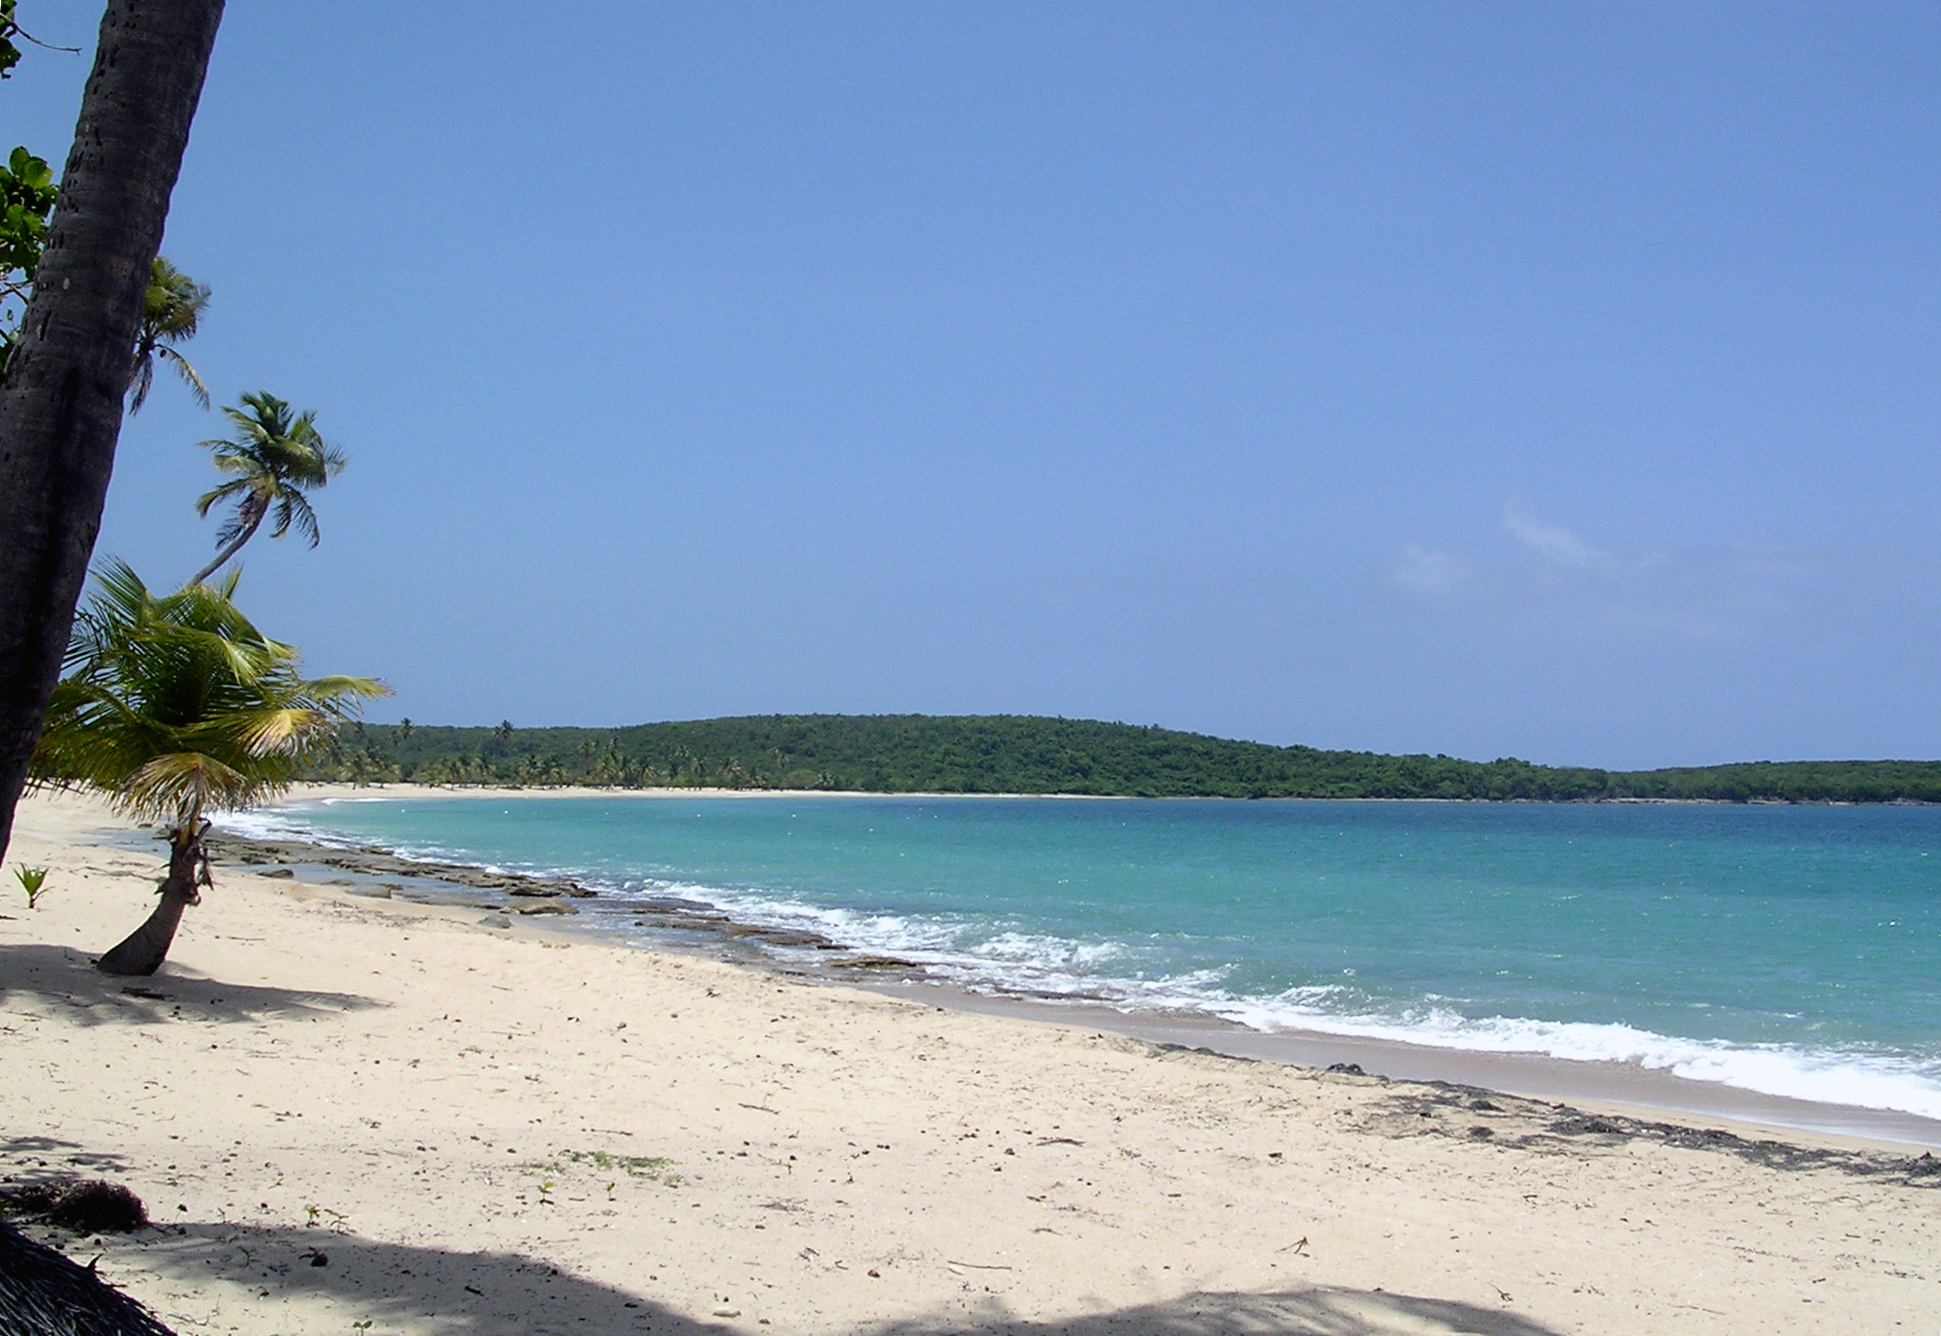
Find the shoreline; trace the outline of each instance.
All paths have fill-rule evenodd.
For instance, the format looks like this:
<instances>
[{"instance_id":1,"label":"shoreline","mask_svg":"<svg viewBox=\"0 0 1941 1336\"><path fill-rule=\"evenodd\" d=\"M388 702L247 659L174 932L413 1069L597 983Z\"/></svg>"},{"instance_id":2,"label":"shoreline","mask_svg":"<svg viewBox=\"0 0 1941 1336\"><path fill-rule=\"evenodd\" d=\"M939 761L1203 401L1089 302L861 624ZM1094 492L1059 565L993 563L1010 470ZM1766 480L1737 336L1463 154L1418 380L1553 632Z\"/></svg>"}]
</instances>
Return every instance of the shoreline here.
<instances>
[{"instance_id":1,"label":"shoreline","mask_svg":"<svg viewBox=\"0 0 1941 1336\"><path fill-rule=\"evenodd\" d=\"M1723 1129L1751 1143L1800 1138L1821 1147L1903 1154L1910 1150L1941 1152L1941 1121L1910 1113L1788 1098L1690 1078L1629 1063L1563 1059L1541 1054L1457 1049L1310 1030L1257 1031L1216 1017L1130 1012L1084 1001L1050 1002L1020 996L971 992L942 984L900 984L871 981L860 986L892 996L948 996L952 1007L982 1014L1023 1016L1044 1023L1103 1029L1157 1045L1314 1070L1350 1066L1367 1075L1405 1084L1438 1085L1548 1104L1561 1113L1607 1115L1643 1124L1675 1122L1693 1131Z\"/></svg>"},{"instance_id":2,"label":"shoreline","mask_svg":"<svg viewBox=\"0 0 1941 1336\"><path fill-rule=\"evenodd\" d=\"M614 914L660 935L660 941L629 943L637 949L711 950L738 965L870 989L890 995L942 1000L956 1009L1107 1030L1137 1039L1301 1067L1323 1068L1342 1063L1402 1081L1451 1083L1530 1099L1560 1101L1638 1120L1694 1119L1723 1124L1752 1139L1808 1134L1851 1147L1941 1149L1941 1120L1910 1112L1768 1094L1738 1086L1689 1078L1636 1063L1564 1058L1535 1052L1477 1050L1302 1028L1262 1031L1206 1013L1128 1008L1097 998L1034 995L997 987L976 990L936 977L922 964L834 940L818 932L743 922L712 906L671 897L599 902L592 891L564 878L496 872L474 865L414 859L377 845L346 849L302 839L249 840L223 832L222 839L274 857L316 849L308 864L375 876L413 875L469 889L505 891L523 916L546 914L553 905L566 907L554 926L560 931L609 941L617 924L575 924L573 898L593 899L592 912L614 905ZM782 796L768 791L623 790L641 797ZM529 790L460 791L450 796L537 797ZM335 786L275 805L342 799ZM564 791L557 796L609 796L609 790ZM776 950L809 951L821 958L783 958Z\"/></svg>"},{"instance_id":3,"label":"shoreline","mask_svg":"<svg viewBox=\"0 0 1941 1336\"><path fill-rule=\"evenodd\" d=\"M602 787L573 784L523 787L500 785L434 785L408 781L382 781L360 784L343 781L307 781L297 785L276 805L304 801L347 801L394 797L414 799L555 797L564 798L704 798L771 797L941 799L1020 799L1146 802L1282 802L1395 804L1613 806L1780 807L1935 807L1941 802L1899 797L1880 801L1623 797L1568 799L1523 799L1351 797L1347 798L1279 796L1251 798L1207 794L1161 795L965 791L737 788L689 786Z\"/></svg>"},{"instance_id":4,"label":"shoreline","mask_svg":"<svg viewBox=\"0 0 1941 1336\"><path fill-rule=\"evenodd\" d=\"M185 919L168 965L146 981L104 977L89 960L150 909L162 860L99 804L68 794L24 801L7 860L51 868L40 906L0 902L0 1047L10 1075L10 1129L0 1136L0 1189L98 1176L134 1190L155 1223L131 1234L77 1235L42 1222L28 1228L147 1304L173 1328L251 1336L354 1329L372 1336L1116 1336L1252 1336L1330 1331L1369 1336L1583 1336L1619 1330L1843 1336L1931 1326L1941 1258L1941 1159L1727 1135L1586 1113L1486 1091L1236 1059L1077 1025L941 1005L931 988L906 997L729 964L706 952L644 951L557 930L574 916L504 917L463 902L425 904L228 867Z\"/></svg>"}]
</instances>

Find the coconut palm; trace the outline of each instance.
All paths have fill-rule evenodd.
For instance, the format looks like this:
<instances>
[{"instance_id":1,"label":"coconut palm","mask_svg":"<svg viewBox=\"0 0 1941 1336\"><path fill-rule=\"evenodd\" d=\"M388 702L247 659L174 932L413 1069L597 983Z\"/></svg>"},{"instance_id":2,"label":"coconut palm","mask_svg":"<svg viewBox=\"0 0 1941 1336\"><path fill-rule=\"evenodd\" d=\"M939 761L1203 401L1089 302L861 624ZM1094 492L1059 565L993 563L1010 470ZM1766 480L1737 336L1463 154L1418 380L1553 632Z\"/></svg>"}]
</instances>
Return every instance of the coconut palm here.
<instances>
[{"instance_id":1,"label":"coconut palm","mask_svg":"<svg viewBox=\"0 0 1941 1336\"><path fill-rule=\"evenodd\" d=\"M158 256L152 261L150 282L146 291L139 334L135 345L129 388L129 413L139 412L151 388L157 360L169 361L188 386L197 403L206 410L210 405L210 395L198 372L176 347L196 336L201 315L211 295L211 289L190 279L165 257Z\"/></svg>"},{"instance_id":2,"label":"coconut palm","mask_svg":"<svg viewBox=\"0 0 1941 1336\"><path fill-rule=\"evenodd\" d=\"M208 578L244 546L267 518L274 516L272 536L280 538L293 527L308 537L314 549L320 538L316 517L303 492L324 485L346 467L343 455L316 433L313 410L294 415L289 403L265 392L242 395L241 406L223 408L237 429L230 439L217 438L201 442L218 471L232 477L196 500L197 514L205 516L213 506L233 502L237 507L217 532L218 556L188 580L192 586Z\"/></svg>"},{"instance_id":3,"label":"coconut palm","mask_svg":"<svg viewBox=\"0 0 1941 1336\"><path fill-rule=\"evenodd\" d=\"M297 778L303 761L327 743L337 725L364 700L387 692L379 683L352 677L301 678L297 650L267 638L234 606L235 574L215 586L196 584L159 598L126 565L116 561L98 573L96 591L77 617L63 678L57 686L32 766L33 782L98 789L129 815L168 823L169 862L160 902L144 924L100 959L98 969L120 975L151 975L164 961L183 912L211 882L203 845L209 812L249 806L282 791Z\"/></svg>"},{"instance_id":4,"label":"coconut palm","mask_svg":"<svg viewBox=\"0 0 1941 1336\"><path fill-rule=\"evenodd\" d=\"M61 664L101 519L123 416L130 354L139 333L142 303L223 8L223 0L108 0L65 169L35 275L36 282L0 384L0 854L8 843L15 806Z\"/></svg>"}]
</instances>

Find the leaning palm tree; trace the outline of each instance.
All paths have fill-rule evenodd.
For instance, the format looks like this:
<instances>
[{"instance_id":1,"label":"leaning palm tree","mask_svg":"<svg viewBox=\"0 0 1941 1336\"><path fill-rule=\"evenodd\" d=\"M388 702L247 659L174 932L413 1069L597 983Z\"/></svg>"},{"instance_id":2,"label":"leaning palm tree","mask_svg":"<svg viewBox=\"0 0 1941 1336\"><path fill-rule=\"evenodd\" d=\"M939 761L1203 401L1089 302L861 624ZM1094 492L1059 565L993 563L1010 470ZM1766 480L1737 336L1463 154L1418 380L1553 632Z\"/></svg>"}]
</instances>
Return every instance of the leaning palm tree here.
<instances>
[{"instance_id":1,"label":"leaning palm tree","mask_svg":"<svg viewBox=\"0 0 1941 1336\"><path fill-rule=\"evenodd\" d=\"M265 392L242 395L241 406L223 408L237 429L231 438L204 440L201 447L210 449L216 469L232 477L196 500L197 514L205 516L214 505L233 502L236 507L217 533L218 555L187 582L194 586L209 577L244 546L268 517L274 516L272 536L280 539L292 526L308 537L313 549L320 540L316 517L303 492L324 485L346 467L343 455L316 433L313 410L294 415L288 403Z\"/></svg>"},{"instance_id":2,"label":"leaning palm tree","mask_svg":"<svg viewBox=\"0 0 1941 1336\"><path fill-rule=\"evenodd\" d=\"M107 0L92 72L84 87L75 134L35 275L36 282L0 383L0 854L9 840L16 803L62 660L101 519L123 417L128 360L138 334L149 262L158 250L224 0Z\"/></svg>"},{"instance_id":3,"label":"leaning palm tree","mask_svg":"<svg viewBox=\"0 0 1941 1336\"><path fill-rule=\"evenodd\" d=\"M97 968L118 975L151 975L165 960L184 908L200 902L200 888L211 884L203 844L210 812L252 805L283 791L297 778L303 762L328 742L339 722L386 688L368 679L347 677L301 678L296 649L264 637L234 605L235 574L214 587L196 584L159 598L124 564L115 561L98 574L96 592L77 617L64 675L56 690L31 769L34 783L79 786L101 791L128 815L166 822L170 857L159 904L141 927L102 957Z\"/></svg>"},{"instance_id":4,"label":"leaning palm tree","mask_svg":"<svg viewBox=\"0 0 1941 1336\"><path fill-rule=\"evenodd\" d=\"M129 387L129 414L138 413L151 389L157 360L169 361L188 386L197 403L206 410L210 405L210 393L197 371L176 346L196 337L200 317L211 296L211 289L190 279L165 257L158 256L152 261L150 281L145 294L140 328L134 351Z\"/></svg>"}]
</instances>

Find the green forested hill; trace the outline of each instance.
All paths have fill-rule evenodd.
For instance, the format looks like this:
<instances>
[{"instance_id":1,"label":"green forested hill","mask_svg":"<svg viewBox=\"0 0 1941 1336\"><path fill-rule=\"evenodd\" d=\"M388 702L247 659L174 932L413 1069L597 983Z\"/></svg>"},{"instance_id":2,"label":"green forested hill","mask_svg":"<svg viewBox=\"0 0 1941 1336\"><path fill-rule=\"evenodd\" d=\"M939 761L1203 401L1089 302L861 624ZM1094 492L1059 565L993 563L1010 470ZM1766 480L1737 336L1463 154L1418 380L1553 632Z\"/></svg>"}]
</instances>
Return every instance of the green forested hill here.
<instances>
[{"instance_id":1,"label":"green forested hill","mask_svg":"<svg viewBox=\"0 0 1941 1336\"><path fill-rule=\"evenodd\" d=\"M1026 716L806 716L738 717L606 729L357 725L345 731L316 777L367 782L403 779L434 783L550 786L571 783L620 786L673 785L920 792L1252 797L1585 800L1629 798L1808 801L1941 801L1941 761L1766 762L1634 772L1548 767L1509 758L1480 763L1439 756L1332 751L1244 742L1151 727Z\"/></svg>"}]
</instances>

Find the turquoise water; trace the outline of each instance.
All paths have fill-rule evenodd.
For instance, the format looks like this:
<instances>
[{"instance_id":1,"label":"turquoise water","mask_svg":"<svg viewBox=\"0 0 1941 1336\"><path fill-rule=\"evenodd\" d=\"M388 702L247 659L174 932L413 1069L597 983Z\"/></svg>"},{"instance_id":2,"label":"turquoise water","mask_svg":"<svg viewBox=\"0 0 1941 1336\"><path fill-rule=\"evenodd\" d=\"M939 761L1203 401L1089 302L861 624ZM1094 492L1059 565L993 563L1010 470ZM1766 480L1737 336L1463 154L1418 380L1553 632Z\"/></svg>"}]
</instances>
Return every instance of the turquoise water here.
<instances>
[{"instance_id":1,"label":"turquoise water","mask_svg":"<svg viewBox=\"0 0 1941 1336\"><path fill-rule=\"evenodd\" d=\"M569 873L604 887L605 898L670 893L715 904L742 919L815 929L843 942L920 961L941 978L973 987L1104 998L1126 1008L1188 1008L1266 1030L1294 1028L1397 1038L1452 1047L1629 1061L1768 1093L1941 1116L1941 808L1334 803L821 797L589 798L349 800L292 808L245 822L502 867Z\"/></svg>"}]
</instances>

